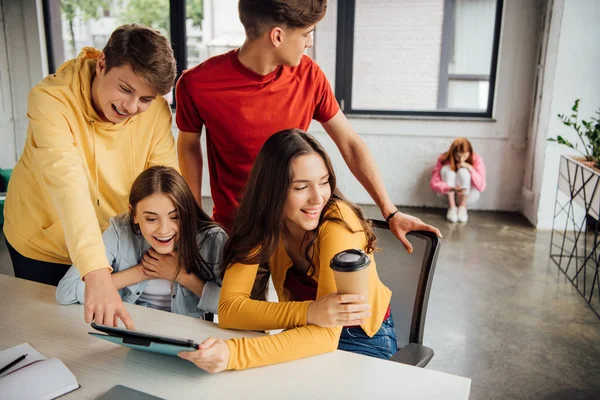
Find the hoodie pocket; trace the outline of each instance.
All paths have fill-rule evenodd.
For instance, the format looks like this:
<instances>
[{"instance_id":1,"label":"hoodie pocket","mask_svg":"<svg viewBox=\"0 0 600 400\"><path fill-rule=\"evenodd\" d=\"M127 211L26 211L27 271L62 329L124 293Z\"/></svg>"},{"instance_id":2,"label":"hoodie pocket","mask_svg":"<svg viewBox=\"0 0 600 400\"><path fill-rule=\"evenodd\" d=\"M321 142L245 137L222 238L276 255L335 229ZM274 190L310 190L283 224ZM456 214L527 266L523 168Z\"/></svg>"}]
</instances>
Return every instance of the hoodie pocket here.
<instances>
[{"instance_id":1,"label":"hoodie pocket","mask_svg":"<svg viewBox=\"0 0 600 400\"><path fill-rule=\"evenodd\" d=\"M59 219L48 227L39 229L31 239L31 243L38 247L41 252L47 254L52 257L60 259L64 262L69 263L69 254L64 235L64 231Z\"/></svg>"}]
</instances>

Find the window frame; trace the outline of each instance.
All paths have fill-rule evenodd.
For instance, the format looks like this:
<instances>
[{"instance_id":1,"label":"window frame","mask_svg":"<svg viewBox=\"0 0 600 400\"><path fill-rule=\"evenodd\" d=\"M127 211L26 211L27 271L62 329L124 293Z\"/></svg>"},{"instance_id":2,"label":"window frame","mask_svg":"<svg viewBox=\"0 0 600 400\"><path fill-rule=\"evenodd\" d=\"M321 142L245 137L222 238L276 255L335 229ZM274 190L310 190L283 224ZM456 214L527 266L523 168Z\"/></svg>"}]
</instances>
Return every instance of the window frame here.
<instances>
[{"instance_id":1,"label":"window frame","mask_svg":"<svg viewBox=\"0 0 600 400\"><path fill-rule=\"evenodd\" d=\"M378 110L356 109L352 108L352 87L354 52L354 35L356 0L338 1L337 18L336 59L335 94L342 110L346 115L365 116L405 116L440 117L492 118L497 76L498 55L502 21L503 0L496 0L496 9L493 38L487 109L482 111L408 110ZM444 0L444 14L442 32L442 44L440 60L440 73L438 87L438 108L447 104L448 96L448 85L451 80L462 81L481 80L489 75L448 74L449 55L453 34L452 12L455 4L455 0Z\"/></svg>"},{"instance_id":2,"label":"window frame","mask_svg":"<svg viewBox=\"0 0 600 400\"><path fill-rule=\"evenodd\" d=\"M186 22L186 0L170 0L170 31L171 35L170 40L172 45L177 66L177 75L175 84L187 66ZM62 21L61 18L59 0L42 0L42 4L46 41L46 49L47 53L49 74L55 73L57 68L56 59L65 57L56 57L57 54L62 54L62 44L54 33L58 29L60 33ZM175 109L175 97L173 97L172 109Z\"/></svg>"}]
</instances>

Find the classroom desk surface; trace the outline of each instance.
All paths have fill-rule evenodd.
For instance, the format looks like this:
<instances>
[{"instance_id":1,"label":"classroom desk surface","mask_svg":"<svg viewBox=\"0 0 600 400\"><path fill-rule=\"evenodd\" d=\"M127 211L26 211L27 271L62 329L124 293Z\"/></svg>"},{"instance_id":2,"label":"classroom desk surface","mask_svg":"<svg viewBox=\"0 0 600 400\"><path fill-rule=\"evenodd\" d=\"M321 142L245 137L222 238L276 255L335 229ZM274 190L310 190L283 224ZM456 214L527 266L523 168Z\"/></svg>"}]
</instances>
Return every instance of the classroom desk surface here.
<instances>
[{"instance_id":1,"label":"classroom desk surface","mask_svg":"<svg viewBox=\"0 0 600 400\"><path fill-rule=\"evenodd\" d=\"M60 399L93 399L118 383L153 395L169 399L212 398L235 399L389 399L469 399L471 379L340 351L286 363L241 371L229 371L212 375L204 372L185 360L174 357L133 350L98 339L87 334L94 330L83 321L83 305L60 306L56 303L54 287L0 274L0 350L27 342L48 358L59 357L77 378L81 388ZM224 338L261 335L255 332L245 332L219 329L216 324L134 305L125 304L138 330L196 340L198 344L210 336Z\"/></svg>"}]
</instances>

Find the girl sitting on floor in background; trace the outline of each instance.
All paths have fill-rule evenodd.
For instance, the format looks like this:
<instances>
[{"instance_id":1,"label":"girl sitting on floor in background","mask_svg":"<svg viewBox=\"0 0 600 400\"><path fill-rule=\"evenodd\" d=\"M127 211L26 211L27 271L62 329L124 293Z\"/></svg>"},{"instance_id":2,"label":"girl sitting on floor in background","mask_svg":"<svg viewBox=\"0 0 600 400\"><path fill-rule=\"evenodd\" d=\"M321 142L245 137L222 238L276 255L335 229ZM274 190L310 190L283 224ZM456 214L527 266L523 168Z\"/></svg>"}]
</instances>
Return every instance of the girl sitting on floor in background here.
<instances>
[{"instance_id":1,"label":"girl sitting on floor in background","mask_svg":"<svg viewBox=\"0 0 600 400\"><path fill-rule=\"evenodd\" d=\"M465 138L458 138L453 141L448 151L439 156L431 177L430 186L433 191L437 192L440 197L447 198L449 206L446 217L449 222L467 222L468 218L467 207L475 203L479 198L480 192L484 192L486 185L486 171L484 163L481 157L473 151L471 143Z\"/></svg>"},{"instance_id":2,"label":"girl sitting on floor in background","mask_svg":"<svg viewBox=\"0 0 600 400\"><path fill-rule=\"evenodd\" d=\"M109 226L102 235L108 259L113 271L111 276L124 302L137 304L202 319L206 312L217 313L220 287L219 269L227 236L222 228L215 223L200 209L183 177L173 167L155 166L143 171L133 183L129 198L129 212L111 218ZM85 286L76 267L72 266L57 286L56 299L61 304L84 303Z\"/></svg>"},{"instance_id":3,"label":"girl sitting on floor in background","mask_svg":"<svg viewBox=\"0 0 600 400\"><path fill-rule=\"evenodd\" d=\"M376 239L370 224L358 207L344 199L336 187L336 178L329 158L320 144L310 135L300 130L292 129L276 133L265 142L253 166L225 251L223 284L219 309L219 324L222 328L246 330L265 330L286 329L278 334L261 337L224 340L209 337L195 352L180 352L179 356L210 372L218 372L227 369L242 369L279 363L324 353L339 349L388 360L397 350L396 334L390 308L391 291L379 280L373 254L376 247ZM370 259L367 275L369 289L367 299L355 294L338 295L330 260L338 253L350 249L361 249ZM259 265L264 265L269 270L279 299L278 303L256 300L252 293Z\"/></svg>"}]
</instances>

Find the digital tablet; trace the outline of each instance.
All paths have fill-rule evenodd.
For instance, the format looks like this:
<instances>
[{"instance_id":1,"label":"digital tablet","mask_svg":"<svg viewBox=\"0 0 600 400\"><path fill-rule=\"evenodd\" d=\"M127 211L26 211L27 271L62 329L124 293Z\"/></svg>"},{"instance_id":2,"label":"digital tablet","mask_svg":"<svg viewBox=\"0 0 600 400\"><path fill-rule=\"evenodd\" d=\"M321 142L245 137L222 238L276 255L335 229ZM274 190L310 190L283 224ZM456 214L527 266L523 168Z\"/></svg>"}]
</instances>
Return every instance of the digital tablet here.
<instances>
[{"instance_id":1,"label":"digital tablet","mask_svg":"<svg viewBox=\"0 0 600 400\"><path fill-rule=\"evenodd\" d=\"M157 335L145 332L131 330L113 327L92 323L91 327L106 334L89 332L90 335L124 346L134 349L175 356L181 351L196 351L200 346L192 340Z\"/></svg>"}]
</instances>

